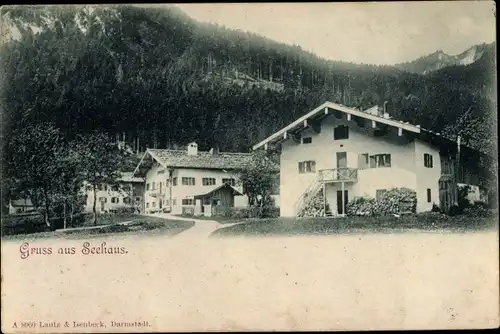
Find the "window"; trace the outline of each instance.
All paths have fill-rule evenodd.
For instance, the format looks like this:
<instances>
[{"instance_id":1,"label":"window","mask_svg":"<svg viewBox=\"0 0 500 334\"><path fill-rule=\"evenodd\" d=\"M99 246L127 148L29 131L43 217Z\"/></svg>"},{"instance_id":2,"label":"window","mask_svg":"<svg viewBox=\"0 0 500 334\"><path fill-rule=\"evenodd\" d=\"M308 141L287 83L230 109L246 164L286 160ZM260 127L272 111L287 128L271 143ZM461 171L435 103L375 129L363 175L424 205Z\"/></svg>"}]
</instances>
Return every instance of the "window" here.
<instances>
[{"instance_id":1,"label":"window","mask_svg":"<svg viewBox=\"0 0 500 334\"><path fill-rule=\"evenodd\" d=\"M172 178L172 184L173 186L177 186L177 177L173 177L175 178Z\"/></svg>"},{"instance_id":2,"label":"window","mask_svg":"<svg viewBox=\"0 0 500 334\"><path fill-rule=\"evenodd\" d=\"M427 201L429 204L432 200L431 195L431 189L429 188L427 188Z\"/></svg>"},{"instance_id":3,"label":"window","mask_svg":"<svg viewBox=\"0 0 500 334\"><path fill-rule=\"evenodd\" d=\"M222 178L222 182L223 184L227 183L232 186L235 186L235 179L233 178Z\"/></svg>"},{"instance_id":4,"label":"window","mask_svg":"<svg viewBox=\"0 0 500 334\"><path fill-rule=\"evenodd\" d=\"M306 137L302 138L302 144L308 144L312 143L312 137Z\"/></svg>"},{"instance_id":5,"label":"window","mask_svg":"<svg viewBox=\"0 0 500 334\"><path fill-rule=\"evenodd\" d=\"M341 125L334 128L334 140L348 139L349 135L349 129L348 127L344 125Z\"/></svg>"},{"instance_id":6,"label":"window","mask_svg":"<svg viewBox=\"0 0 500 334\"><path fill-rule=\"evenodd\" d=\"M152 182L152 190L155 190L156 189L156 185L155 182Z\"/></svg>"},{"instance_id":7,"label":"window","mask_svg":"<svg viewBox=\"0 0 500 334\"><path fill-rule=\"evenodd\" d=\"M375 155L371 155L370 158L370 168L389 167L391 167L391 155L389 154L379 154Z\"/></svg>"},{"instance_id":8,"label":"window","mask_svg":"<svg viewBox=\"0 0 500 334\"><path fill-rule=\"evenodd\" d=\"M136 202L140 202L141 201L141 197L135 197L135 200Z\"/></svg>"},{"instance_id":9,"label":"window","mask_svg":"<svg viewBox=\"0 0 500 334\"><path fill-rule=\"evenodd\" d=\"M111 199L111 203L116 203L114 204L119 203L119 198L115 197L112 197Z\"/></svg>"},{"instance_id":10,"label":"window","mask_svg":"<svg viewBox=\"0 0 500 334\"><path fill-rule=\"evenodd\" d=\"M424 166L428 168L432 168L433 166L433 156L430 154L425 153L424 156Z\"/></svg>"},{"instance_id":11,"label":"window","mask_svg":"<svg viewBox=\"0 0 500 334\"><path fill-rule=\"evenodd\" d=\"M214 178L202 178L202 182L203 186L208 186L215 185L216 183L216 179Z\"/></svg>"},{"instance_id":12,"label":"window","mask_svg":"<svg viewBox=\"0 0 500 334\"><path fill-rule=\"evenodd\" d=\"M365 154L360 154L359 157L358 168L361 169L365 169L369 167L369 154L367 153L363 153Z\"/></svg>"},{"instance_id":13,"label":"window","mask_svg":"<svg viewBox=\"0 0 500 334\"><path fill-rule=\"evenodd\" d=\"M153 208L156 207L156 202L152 202L152 206Z\"/></svg>"},{"instance_id":14,"label":"window","mask_svg":"<svg viewBox=\"0 0 500 334\"><path fill-rule=\"evenodd\" d=\"M160 182L159 185L159 186L160 191L163 187L163 182Z\"/></svg>"},{"instance_id":15,"label":"window","mask_svg":"<svg viewBox=\"0 0 500 334\"><path fill-rule=\"evenodd\" d=\"M195 178L193 177L182 177L182 185L186 185L193 186L195 185Z\"/></svg>"},{"instance_id":16,"label":"window","mask_svg":"<svg viewBox=\"0 0 500 334\"><path fill-rule=\"evenodd\" d=\"M149 191L150 189L150 183L147 183L146 186L146 190Z\"/></svg>"},{"instance_id":17,"label":"window","mask_svg":"<svg viewBox=\"0 0 500 334\"><path fill-rule=\"evenodd\" d=\"M119 191L119 186L117 185L113 185L112 188L113 191Z\"/></svg>"},{"instance_id":18,"label":"window","mask_svg":"<svg viewBox=\"0 0 500 334\"><path fill-rule=\"evenodd\" d=\"M378 200L382 199L382 198L387 191L386 189L377 189L376 192L376 200Z\"/></svg>"},{"instance_id":19,"label":"window","mask_svg":"<svg viewBox=\"0 0 500 334\"><path fill-rule=\"evenodd\" d=\"M125 197L124 199L123 197L123 203L125 204L129 204L131 202L129 197Z\"/></svg>"},{"instance_id":20,"label":"window","mask_svg":"<svg viewBox=\"0 0 500 334\"><path fill-rule=\"evenodd\" d=\"M99 200L99 202L107 203L107 198L105 197L100 197Z\"/></svg>"},{"instance_id":21,"label":"window","mask_svg":"<svg viewBox=\"0 0 500 334\"><path fill-rule=\"evenodd\" d=\"M315 171L315 161L303 161L305 162L300 162L298 163L299 173L314 173Z\"/></svg>"},{"instance_id":22,"label":"window","mask_svg":"<svg viewBox=\"0 0 500 334\"><path fill-rule=\"evenodd\" d=\"M194 200L192 199L188 199L184 198L186 199L182 199L182 205L194 205Z\"/></svg>"},{"instance_id":23,"label":"window","mask_svg":"<svg viewBox=\"0 0 500 334\"><path fill-rule=\"evenodd\" d=\"M146 208L149 208L149 202L146 203Z\"/></svg>"}]
</instances>

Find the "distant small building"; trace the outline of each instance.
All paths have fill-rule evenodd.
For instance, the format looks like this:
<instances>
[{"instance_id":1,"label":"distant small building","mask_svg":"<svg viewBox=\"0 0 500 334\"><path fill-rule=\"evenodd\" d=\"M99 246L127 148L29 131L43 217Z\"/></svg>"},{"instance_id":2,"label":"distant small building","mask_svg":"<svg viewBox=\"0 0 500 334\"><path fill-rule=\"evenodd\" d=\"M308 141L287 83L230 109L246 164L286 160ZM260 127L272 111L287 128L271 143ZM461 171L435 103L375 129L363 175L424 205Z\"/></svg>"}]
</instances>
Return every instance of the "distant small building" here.
<instances>
[{"instance_id":1,"label":"distant small building","mask_svg":"<svg viewBox=\"0 0 500 334\"><path fill-rule=\"evenodd\" d=\"M126 172L122 174L117 186L105 185L98 188L96 195L97 199L96 204L96 211L99 213L107 213L116 211L123 208L133 208L142 213L144 186L144 180L138 177L134 177L131 172ZM87 183L86 188L86 199L84 207L84 211L89 212L93 212L94 196L93 190Z\"/></svg>"},{"instance_id":2,"label":"distant small building","mask_svg":"<svg viewBox=\"0 0 500 334\"><path fill-rule=\"evenodd\" d=\"M148 149L134 171L135 176L144 177L145 181L144 208L145 212L167 211L176 214L212 215L225 208L238 206L247 207L248 201L241 186L237 185L238 176L236 170L245 167L251 161L252 155L248 153L236 153L218 152L217 148L209 151L198 151L198 145L193 142L188 144L186 150Z\"/></svg>"},{"instance_id":3,"label":"distant small building","mask_svg":"<svg viewBox=\"0 0 500 334\"><path fill-rule=\"evenodd\" d=\"M9 213L10 215L23 214L33 212L37 211L36 210L36 209L29 198L26 198L22 199L18 199L10 200L9 205Z\"/></svg>"}]
</instances>

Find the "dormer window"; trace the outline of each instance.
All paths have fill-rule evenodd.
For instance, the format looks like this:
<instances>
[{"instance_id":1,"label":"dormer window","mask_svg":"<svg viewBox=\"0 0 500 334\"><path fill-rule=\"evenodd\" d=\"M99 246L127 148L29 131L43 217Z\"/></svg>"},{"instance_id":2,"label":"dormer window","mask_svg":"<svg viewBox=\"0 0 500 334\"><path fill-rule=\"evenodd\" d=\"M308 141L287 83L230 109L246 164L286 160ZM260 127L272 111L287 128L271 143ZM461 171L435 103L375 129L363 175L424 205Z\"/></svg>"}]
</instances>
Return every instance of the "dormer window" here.
<instances>
[{"instance_id":1,"label":"dormer window","mask_svg":"<svg viewBox=\"0 0 500 334\"><path fill-rule=\"evenodd\" d=\"M339 140L348 139L349 135L349 127L344 125L339 125L334 128L334 132L333 137L334 140Z\"/></svg>"}]
</instances>

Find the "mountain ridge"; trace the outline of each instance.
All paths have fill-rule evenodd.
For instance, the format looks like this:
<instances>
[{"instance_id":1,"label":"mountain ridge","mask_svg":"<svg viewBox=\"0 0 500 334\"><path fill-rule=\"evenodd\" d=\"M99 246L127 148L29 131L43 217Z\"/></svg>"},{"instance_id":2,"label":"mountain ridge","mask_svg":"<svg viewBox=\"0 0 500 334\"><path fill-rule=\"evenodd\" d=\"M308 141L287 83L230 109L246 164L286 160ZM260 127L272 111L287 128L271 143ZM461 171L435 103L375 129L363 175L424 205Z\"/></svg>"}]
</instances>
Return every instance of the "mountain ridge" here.
<instances>
[{"instance_id":1,"label":"mountain ridge","mask_svg":"<svg viewBox=\"0 0 500 334\"><path fill-rule=\"evenodd\" d=\"M439 132L455 136L459 133L477 147L483 146L490 133L487 128L496 99L491 97L493 58L488 51L471 64L446 66L424 75L391 66L365 65L325 60L295 45L286 45L255 34L197 22L175 7L163 8L146 8L129 6L85 7L66 9L50 6L42 10L37 7L11 8L8 16L19 31L18 39L7 41L2 47L2 74L5 78L2 93L5 100L5 137L30 122L51 121L69 137L81 132L100 131L126 134L127 140L139 142L142 147L164 148L196 140L202 149L218 146L225 151L248 151L251 145L326 101L365 108L388 101L387 108L393 117ZM30 25L44 27L35 33ZM473 124L479 128L469 129L467 124ZM474 59L478 53L472 55L463 59ZM463 122L464 117L472 118L469 122Z\"/></svg>"},{"instance_id":2,"label":"mountain ridge","mask_svg":"<svg viewBox=\"0 0 500 334\"><path fill-rule=\"evenodd\" d=\"M459 54L453 55L446 54L443 50L437 50L430 54L418 58L412 61L397 64L393 65L397 68L413 73L424 74L428 74L446 67L460 65L464 66L469 65L479 60L485 52L490 52L494 51L495 43L483 43L474 45L468 48Z\"/></svg>"}]
</instances>

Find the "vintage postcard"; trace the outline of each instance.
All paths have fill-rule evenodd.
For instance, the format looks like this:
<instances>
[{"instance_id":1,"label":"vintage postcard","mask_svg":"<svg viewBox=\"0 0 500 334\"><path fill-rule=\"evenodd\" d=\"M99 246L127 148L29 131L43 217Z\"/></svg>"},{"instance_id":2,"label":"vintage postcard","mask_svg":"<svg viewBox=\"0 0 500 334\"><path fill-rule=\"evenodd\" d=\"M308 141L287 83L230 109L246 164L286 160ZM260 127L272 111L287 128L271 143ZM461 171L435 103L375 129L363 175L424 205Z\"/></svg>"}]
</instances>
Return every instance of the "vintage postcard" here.
<instances>
[{"instance_id":1,"label":"vintage postcard","mask_svg":"<svg viewBox=\"0 0 500 334\"><path fill-rule=\"evenodd\" d=\"M91 333L245 331L321 331L497 328L499 324L498 163L495 3L490 1L425 2L131 4L85 5L21 5L0 7L1 206L1 323L3 333Z\"/></svg>"}]
</instances>

